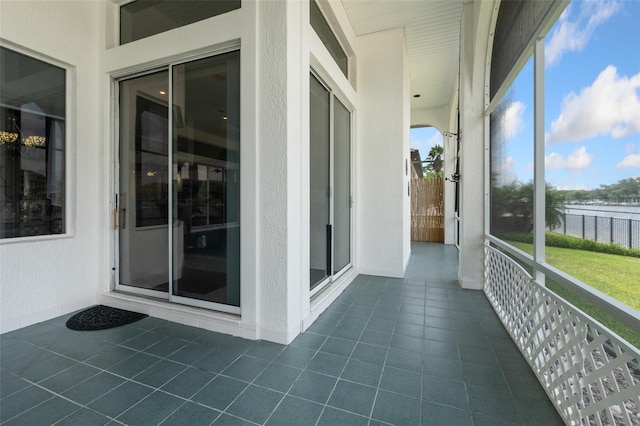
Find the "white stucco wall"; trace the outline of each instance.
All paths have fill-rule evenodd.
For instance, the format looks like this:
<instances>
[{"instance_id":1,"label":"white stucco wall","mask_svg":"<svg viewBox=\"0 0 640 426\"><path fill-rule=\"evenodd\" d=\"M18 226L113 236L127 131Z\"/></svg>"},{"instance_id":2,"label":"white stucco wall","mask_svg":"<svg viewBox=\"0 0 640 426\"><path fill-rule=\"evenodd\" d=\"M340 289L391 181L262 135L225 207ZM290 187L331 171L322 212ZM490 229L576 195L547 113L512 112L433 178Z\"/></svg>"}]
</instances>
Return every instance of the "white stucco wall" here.
<instances>
[{"instance_id":1,"label":"white stucco wall","mask_svg":"<svg viewBox=\"0 0 640 426\"><path fill-rule=\"evenodd\" d=\"M360 273L402 278L410 255L409 227L409 196L407 192L409 176L404 172L409 155L409 137L410 115L403 30L396 29L358 37L358 93L359 107L357 160L358 174L357 210L358 226L358 254Z\"/></svg>"},{"instance_id":2,"label":"white stucco wall","mask_svg":"<svg viewBox=\"0 0 640 426\"><path fill-rule=\"evenodd\" d=\"M302 177L305 172L302 167L303 151L301 142L303 105L308 99L308 91L302 92L303 74L308 68L303 65L303 8L300 2L264 2L259 4L259 30L258 37L259 67L258 71L259 105L258 113L259 133L259 208L261 212L258 227L260 238L260 282L258 290L258 318L260 337L285 343L289 342L299 334L303 312L301 299L309 293L304 291L302 259L303 255L301 234L302 218L301 194L303 190Z\"/></svg>"},{"instance_id":3,"label":"white stucco wall","mask_svg":"<svg viewBox=\"0 0 640 426\"><path fill-rule=\"evenodd\" d=\"M402 29L356 38L340 3L321 3L331 23L340 26L338 34L351 58L349 78L344 76L308 23L308 3L295 0L271 2L243 2L242 9L120 46L116 43L117 4L111 1L89 2L3 0L0 4L0 37L8 43L67 64L75 83L70 88L67 158L68 235L0 241L1 329L2 333L98 303L140 311L165 319L250 338L261 338L286 343L311 324L359 272L402 277L410 256L408 179L404 169L409 159L409 73ZM241 50L241 207L241 318L111 291L115 253L111 214L113 208L116 110L112 102L116 78L239 46ZM353 224L352 267L313 300L309 299L309 167L308 130L310 66L315 70L353 113ZM33 29L25 32L23 22L29 22Z\"/></svg>"},{"instance_id":4,"label":"white stucco wall","mask_svg":"<svg viewBox=\"0 0 640 426\"><path fill-rule=\"evenodd\" d=\"M104 290L100 299L110 304L137 310L170 320L245 337L288 343L310 324L353 276L349 274L336 282L335 291L328 291L314 313L310 302L309 287L309 163L308 135L309 116L309 74L311 63L338 92L353 105L355 92L309 25L308 4L295 0L271 2L244 2L241 9L121 46L115 46L108 32L102 69L105 81L105 98L109 98L111 78L197 55L215 53L229 45L240 46L241 53L241 317L231 318L213 311L196 310L185 306L122 295ZM344 23L346 15L343 9L334 5L324 5L332 8L335 22ZM341 33L352 45L354 37L350 28L344 28ZM105 136L111 145L114 136ZM107 22L111 6L107 3Z\"/></svg>"},{"instance_id":5,"label":"white stucco wall","mask_svg":"<svg viewBox=\"0 0 640 426\"><path fill-rule=\"evenodd\" d=\"M0 240L0 332L9 331L79 309L95 303L96 291L103 277L98 266L105 252L104 225L105 217L101 208L105 195L100 184L103 170L100 159L99 136L101 123L96 98L98 91L98 31L102 26L98 21L99 4L95 2L67 2L4 0L0 3L0 37L9 47L28 54L31 50L38 59L51 58L68 67L73 84L68 90L66 164L67 234L62 236L38 237Z\"/></svg>"},{"instance_id":6,"label":"white stucco wall","mask_svg":"<svg viewBox=\"0 0 640 426\"><path fill-rule=\"evenodd\" d=\"M465 5L463 17L461 40L461 131L462 135L461 152L461 197L460 214L461 218L460 241L459 282L463 288L478 289L483 288L484 260L483 248L484 238L484 204L485 198L484 175L485 99L487 53L489 30L493 8L493 2L488 1Z\"/></svg>"}]
</instances>

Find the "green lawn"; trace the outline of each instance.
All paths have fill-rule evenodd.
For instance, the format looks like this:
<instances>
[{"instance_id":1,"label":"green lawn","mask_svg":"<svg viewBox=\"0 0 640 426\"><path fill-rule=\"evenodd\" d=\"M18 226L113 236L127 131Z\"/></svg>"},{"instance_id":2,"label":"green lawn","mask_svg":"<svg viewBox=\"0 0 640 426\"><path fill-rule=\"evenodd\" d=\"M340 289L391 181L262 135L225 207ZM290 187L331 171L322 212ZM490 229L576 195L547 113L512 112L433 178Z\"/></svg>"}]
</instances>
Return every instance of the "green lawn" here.
<instances>
[{"instance_id":1,"label":"green lawn","mask_svg":"<svg viewBox=\"0 0 640 426\"><path fill-rule=\"evenodd\" d=\"M640 258L593 252L566 248L546 247L546 259L547 263L571 275L589 285L633 308L640 311ZM625 326L578 296L570 292L557 283L546 281L549 288L608 327L635 346L640 348L640 333ZM511 241L510 244L528 253L532 253L533 248L532 244Z\"/></svg>"}]
</instances>

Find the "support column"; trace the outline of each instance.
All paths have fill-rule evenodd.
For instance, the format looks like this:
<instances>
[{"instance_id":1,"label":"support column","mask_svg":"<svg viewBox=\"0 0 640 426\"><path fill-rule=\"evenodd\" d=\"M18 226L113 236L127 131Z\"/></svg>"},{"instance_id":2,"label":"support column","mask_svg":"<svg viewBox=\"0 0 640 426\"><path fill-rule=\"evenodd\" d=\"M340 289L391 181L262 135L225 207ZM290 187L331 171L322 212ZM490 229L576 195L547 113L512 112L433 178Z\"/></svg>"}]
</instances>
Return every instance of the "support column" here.
<instances>
[{"instance_id":1,"label":"support column","mask_svg":"<svg viewBox=\"0 0 640 426\"><path fill-rule=\"evenodd\" d=\"M358 189L357 195L358 211L358 244L360 273L396 277L403 277L410 255L410 242L409 147L410 112L409 99L409 77L402 30L390 30L359 37L358 68L358 92L359 96L357 149Z\"/></svg>"},{"instance_id":2,"label":"support column","mask_svg":"<svg viewBox=\"0 0 640 426\"><path fill-rule=\"evenodd\" d=\"M484 254L485 199L487 195L484 185L485 149L484 141L486 137L485 120L486 69L488 38L492 9L492 2L476 2L464 6L461 40L461 70L460 91L461 148L460 215L461 219L460 230L460 252L458 277L461 287L471 289L482 289L484 282Z\"/></svg>"},{"instance_id":3,"label":"support column","mask_svg":"<svg viewBox=\"0 0 640 426\"><path fill-rule=\"evenodd\" d=\"M301 291L301 208L300 203L302 174L300 141L302 137L301 121L302 102L308 99L301 91L302 79L301 67L302 19L302 3L297 1L265 1L257 3L258 31L257 35L258 69L257 75L258 105L257 121L258 131L258 189L258 261L256 315L258 338L284 343L288 343L300 333L302 316L300 305Z\"/></svg>"}]
</instances>

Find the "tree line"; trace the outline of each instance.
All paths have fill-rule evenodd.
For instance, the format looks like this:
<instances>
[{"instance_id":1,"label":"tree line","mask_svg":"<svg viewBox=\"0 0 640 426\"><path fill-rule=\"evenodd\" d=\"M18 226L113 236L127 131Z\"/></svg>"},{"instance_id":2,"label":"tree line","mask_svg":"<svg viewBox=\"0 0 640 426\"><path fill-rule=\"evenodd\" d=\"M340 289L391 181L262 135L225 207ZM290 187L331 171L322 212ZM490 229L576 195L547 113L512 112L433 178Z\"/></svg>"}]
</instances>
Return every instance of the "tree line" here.
<instances>
[{"instance_id":1,"label":"tree line","mask_svg":"<svg viewBox=\"0 0 640 426\"><path fill-rule=\"evenodd\" d=\"M583 202L599 200L635 200L637 203L640 198L640 177L633 177L620 180L616 183L608 185L602 185L598 188L589 190L560 190L563 195L567 203L578 202Z\"/></svg>"},{"instance_id":2,"label":"tree line","mask_svg":"<svg viewBox=\"0 0 640 426\"><path fill-rule=\"evenodd\" d=\"M533 182L523 183L515 181L510 184L501 186L493 184L491 191L491 227L492 233L499 232L531 232L533 225L533 197L534 189ZM545 187L545 223L548 229L553 229L564 220L564 205L579 202L615 200L627 200L633 202L640 202L640 177L623 179L614 184L608 185L603 185L599 188L590 190L560 190L547 183Z\"/></svg>"}]
</instances>

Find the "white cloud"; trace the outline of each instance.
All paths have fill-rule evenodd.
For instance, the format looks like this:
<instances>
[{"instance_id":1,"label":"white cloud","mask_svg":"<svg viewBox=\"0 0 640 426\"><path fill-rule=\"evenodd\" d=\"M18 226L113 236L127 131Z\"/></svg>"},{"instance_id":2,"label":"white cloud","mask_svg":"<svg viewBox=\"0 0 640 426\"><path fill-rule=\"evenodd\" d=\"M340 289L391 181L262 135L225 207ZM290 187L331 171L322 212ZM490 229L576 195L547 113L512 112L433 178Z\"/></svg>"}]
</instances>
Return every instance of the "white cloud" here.
<instances>
[{"instance_id":1,"label":"white cloud","mask_svg":"<svg viewBox=\"0 0 640 426\"><path fill-rule=\"evenodd\" d=\"M627 156L620 162L615 165L616 168L621 168L640 167L640 154L631 154Z\"/></svg>"},{"instance_id":2,"label":"white cloud","mask_svg":"<svg viewBox=\"0 0 640 426\"><path fill-rule=\"evenodd\" d=\"M570 154L567 159L566 168L571 169L576 169L578 170L586 168L591 164L593 157L586 152L586 147L582 146Z\"/></svg>"},{"instance_id":3,"label":"white cloud","mask_svg":"<svg viewBox=\"0 0 640 426\"><path fill-rule=\"evenodd\" d=\"M555 187L558 190L585 190L589 189L583 184L577 185L570 184L566 184L568 185L559 185Z\"/></svg>"},{"instance_id":4,"label":"white cloud","mask_svg":"<svg viewBox=\"0 0 640 426\"><path fill-rule=\"evenodd\" d=\"M560 154L554 152L545 157L545 165L546 169L551 170L555 170L564 168L566 161Z\"/></svg>"},{"instance_id":5,"label":"white cloud","mask_svg":"<svg viewBox=\"0 0 640 426\"><path fill-rule=\"evenodd\" d=\"M504 112L501 121L500 119L501 133L502 137L507 141L511 140L524 126L524 120L523 118L526 106L523 102L515 101L508 106Z\"/></svg>"},{"instance_id":6,"label":"white cloud","mask_svg":"<svg viewBox=\"0 0 640 426\"><path fill-rule=\"evenodd\" d=\"M581 170L586 168L591 164L593 157L586 152L586 147L582 146L570 154L565 158L560 154L553 152L545 157L545 166L547 170L569 169L572 170Z\"/></svg>"},{"instance_id":7,"label":"white cloud","mask_svg":"<svg viewBox=\"0 0 640 426\"><path fill-rule=\"evenodd\" d=\"M547 66L553 65L559 61L566 52L577 51L582 51L586 46L590 40L596 28L618 12L620 9L621 3L615 0L597 0L593 1L585 1L579 2L580 8L576 17L572 20L570 16L573 10L571 6L566 9L560 17L556 27L549 39L545 47L545 58Z\"/></svg>"},{"instance_id":8,"label":"white cloud","mask_svg":"<svg viewBox=\"0 0 640 426\"><path fill-rule=\"evenodd\" d=\"M515 166L515 162L512 156L508 156L498 164L492 164L492 174L495 180L494 184L498 186L503 186L512 183L515 179L513 170Z\"/></svg>"},{"instance_id":9,"label":"white cloud","mask_svg":"<svg viewBox=\"0 0 640 426\"><path fill-rule=\"evenodd\" d=\"M608 134L614 138L621 138L640 131L640 72L632 77L618 76L616 67L610 65L601 72L592 85L585 88L578 94L571 92L562 100L562 110L560 114L551 124L551 130L546 139L547 144L569 141L580 141L593 138L599 135Z\"/></svg>"}]
</instances>

